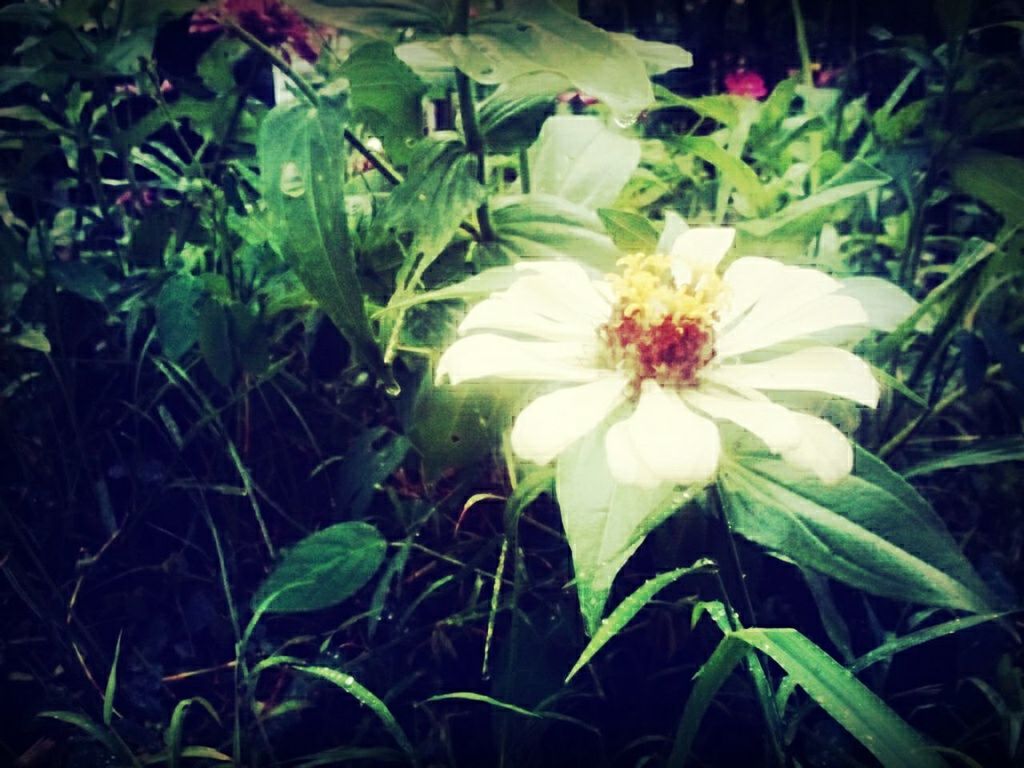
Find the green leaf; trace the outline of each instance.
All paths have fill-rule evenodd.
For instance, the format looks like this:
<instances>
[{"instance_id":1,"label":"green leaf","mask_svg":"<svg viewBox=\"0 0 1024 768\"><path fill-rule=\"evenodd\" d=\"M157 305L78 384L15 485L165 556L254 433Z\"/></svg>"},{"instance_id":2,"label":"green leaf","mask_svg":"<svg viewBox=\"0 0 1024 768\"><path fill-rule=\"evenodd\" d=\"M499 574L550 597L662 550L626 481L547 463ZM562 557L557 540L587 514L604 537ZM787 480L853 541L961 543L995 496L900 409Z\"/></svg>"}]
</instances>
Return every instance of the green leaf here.
<instances>
[{"instance_id":1,"label":"green leaf","mask_svg":"<svg viewBox=\"0 0 1024 768\"><path fill-rule=\"evenodd\" d=\"M319 610L341 603L368 582L383 561L387 546L386 542L374 526L363 522L345 522L328 527L309 536L299 542L283 557L252 598L251 604L255 608L270 594L285 589L266 611L276 613L292 613Z\"/></svg>"},{"instance_id":2,"label":"green leaf","mask_svg":"<svg viewBox=\"0 0 1024 768\"><path fill-rule=\"evenodd\" d=\"M950 169L954 185L963 192L980 200L1001 214L1007 226L1017 226L1024 220L1024 160L1009 155L978 149L972 149L958 156L954 161Z\"/></svg>"},{"instance_id":3,"label":"green leaf","mask_svg":"<svg viewBox=\"0 0 1024 768\"><path fill-rule=\"evenodd\" d=\"M341 671L326 667L318 666L301 665L295 664L294 669L325 680L339 687L351 695L368 708L377 716L413 765L417 764L416 752L402 729L385 703L351 676Z\"/></svg>"},{"instance_id":4,"label":"green leaf","mask_svg":"<svg viewBox=\"0 0 1024 768\"><path fill-rule=\"evenodd\" d=\"M104 729L87 716L72 711L42 711L35 716L65 722L78 728L102 745L111 754L127 757L131 762L134 758L109 730Z\"/></svg>"},{"instance_id":5,"label":"green leaf","mask_svg":"<svg viewBox=\"0 0 1024 768\"><path fill-rule=\"evenodd\" d=\"M559 457L556 469L556 492L566 537L571 550L576 585L582 613L588 633L592 635L596 632L615 576L651 530L676 510L685 498L672 484L664 484L651 490L619 484L610 476L604 446L607 423L582 438Z\"/></svg>"},{"instance_id":6,"label":"green leaf","mask_svg":"<svg viewBox=\"0 0 1024 768\"><path fill-rule=\"evenodd\" d=\"M493 698L489 696L472 692L453 692L453 693L434 695L424 700L424 703L449 700L463 700L484 703L496 708L501 709L530 718L543 718L545 714L536 712L502 701Z\"/></svg>"},{"instance_id":7,"label":"green leaf","mask_svg":"<svg viewBox=\"0 0 1024 768\"><path fill-rule=\"evenodd\" d=\"M658 232L646 217L636 213L606 208L599 208L597 213L616 246L624 253L654 253L657 249L659 238Z\"/></svg>"},{"instance_id":8,"label":"green leaf","mask_svg":"<svg viewBox=\"0 0 1024 768\"><path fill-rule=\"evenodd\" d=\"M509 420L507 398L503 398L490 382L468 382L456 387L436 385L425 379L414 403L408 437L422 457L424 472L429 479L438 479L445 471L467 467L489 456L499 442L501 433Z\"/></svg>"},{"instance_id":9,"label":"green leaf","mask_svg":"<svg viewBox=\"0 0 1024 768\"><path fill-rule=\"evenodd\" d=\"M643 62L649 76L654 76L663 74L673 69L688 68L693 66L693 58L690 52L676 45L660 42L640 39L631 34L612 32L612 37L634 52Z\"/></svg>"},{"instance_id":10,"label":"green leaf","mask_svg":"<svg viewBox=\"0 0 1024 768\"><path fill-rule=\"evenodd\" d=\"M784 227L801 224L813 227L817 226L817 218L807 222L813 217L825 217L833 206L878 188L890 182L890 177L862 161L855 161L842 172L836 175L826 187L815 193L791 203L769 217L737 222L737 228L757 237L766 237Z\"/></svg>"},{"instance_id":11,"label":"green leaf","mask_svg":"<svg viewBox=\"0 0 1024 768\"><path fill-rule=\"evenodd\" d=\"M820 648L796 630L785 628L773 629L752 628L740 630L729 636L763 652L781 666L808 695L867 749L887 768L921 768L946 765L934 748L891 709L887 704Z\"/></svg>"},{"instance_id":12,"label":"green leaf","mask_svg":"<svg viewBox=\"0 0 1024 768\"><path fill-rule=\"evenodd\" d=\"M759 213L763 213L772 201L772 195L761 183L755 170L736 155L729 152L710 138L698 136L687 136L677 140L677 146L684 152L692 153L714 167L720 175L723 182L732 187L750 203Z\"/></svg>"},{"instance_id":13,"label":"green leaf","mask_svg":"<svg viewBox=\"0 0 1024 768\"><path fill-rule=\"evenodd\" d=\"M422 99L426 92L426 86L403 61L397 58L391 45L382 41L371 41L357 47L348 57L338 72L350 81L350 104L355 120L366 125L369 130L381 138L390 156L400 163L408 153L405 140L422 136Z\"/></svg>"},{"instance_id":14,"label":"green leaf","mask_svg":"<svg viewBox=\"0 0 1024 768\"><path fill-rule=\"evenodd\" d=\"M191 275L184 273L171 276L164 284L154 303L157 333L164 355L173 361L177 361L197 342L199 335L199 323L197 306L203 294L200 282Z\"/></svg>"},{"instance_id":15,"label":"green leaf","mask_svg":"<svg viewBox=\"0 0 1024 768\"><path fill-rule=\"evenodd\" d=\"M384 39L393 39L397 33L403 32L408 28L414 28L420 36L440 33L447 26L448 3L443 0L320 0L288 0L288 4L304 16L326 25Z\"/></svg>"},{"instance_id":16,"label":"green leaf","mask_svg":"<svg viewBox=\"0 0 1024 768\"><path fill-rule=\"evenodd\" d=\"M179 701L172 713L165 737L168 746L167 755L168 768L179 768L181 759L185 756L196 757L209 757L208 753L187 755L187 748L183 748L184 720L188 710L192 704L197 703L205 709L216 723L220 724L220 719L214 707L205 699L201 697L193 697ZM212 758L219 760L224 756ZM209 748L199 748L205 750Z\"/></svg>"},{"instance_id":17,"label":"green leaf","mask_svg":"<svg viewBox=\"0 0 1024 768\"><path fill-rule=\"evenodd\" d=\"M477 180L477 158L467 150L465 145L455 133L439 132L422 140L413 151L409 170L403 182L394 189L385 206L380 225L398 234L411 236L410 249L414 255L421 254L426 264L436 258L452 239L462 221L472 214L486 196L486 191Z\"/></svg>"},{"instance_id":18,"label":"green leaf","mask_svg":"<svg viewBox=\"0 0 1024 768\"><path fill-rule=\"evenodd\" d=\"M348 113L340 102L322 99L318 109L296 102L276 107L266 116L260 130L258 146L264 197L267 203L274 246L282 255L350 344L357 357L372 368L391 390L397 387L384 364L367 319L346 217L343 191L344 128Z\"/></svg>"},{"instance_id":19,"label":"green leaf","mask_svg":"<svg viewBox=\"0 0 1024 768\"><path fill-rule=\"evenodd\" d=\"M199 314L198 329L199 349L206 364L217 381L224 386L230 386L236 370L228 311L222 304L212 299L204 302Z\"/></svg>"},{"instance_id":20,"label":"green leaf","mask_svg":"<svg viewBox=\"0 0 1024 768\"><path fill-rule=\"evenodd\" d=\"M117 284L107 276L106 272L97 264L80 261L58 262L50 265L49 272L54 278L56 283L64 289L72 292L90 301L102 303L110 293L116 290Z\"/></svg>"},{"instance_id":21,"label":"green leaf","mask_svg":"<svg viewBox=\"0 0 1024 768\"><path fill-rule=\"evenodd\" d=\"M601 219L589 209L556 196L540 193L526 195L510 196L494 199L491 211L496 240L492 247L502 251L505 261L574 259L601 271L611 271L622 254L603 229Z\"/></svg>"},{"instance_id":22,"label":"green leaf","mask_svg":"<svg viewBox=\"0 0 1024 768\"><path fill-rule=\"evenodd\" d=\"M532 171L531 191L559 196L569 201L590 209L611 206L639 165L641 152L640 143L634 138L614 132L598 117L582 115L578 116L556 116L546 120L537 143L529 150L529 160Z\"/></svg>"},{"instance_id":23,"label":"green leaf","mask_svg":"<svg viewBox=\"0 0 1024 768\"><path fill-rule=\"evenodd\" d=\"M714 561L707 559L700 559L691 566L678 568L649 579L620 603L607 618L601 621L599 627L565 679L566 684L613 638L662 590L685 575L707 572L715 567Z\"/></svg>"},{"instance_id":24,"label":"green leaf","mask_svg":"<svg viewBox=\"0 0 1024 768\"><path fill-rule=\"evenodd\" d=\"M952 452L922 460L905 469L902 473L905 478L925 475L944 470L987 465L998 463L1024 460L1024 437L1016 436L1012 437L986 439L970 443L967 447L959 446Z\"/></svg>"},{"instance_id":25,"label":"green leaf","mask_svg":"<svg viewBox=\"0 0 1024 768\"><path fill-rule=\"evenodd\" d=\"M478 82L491 85L507 82L523 74L541 71L556 73L566 78L574 88L598 99L619 115L631 119L654 102L654 97L646 66L634 46L562 9L550 0L510 0L503 11L482 14L471 22L468 35L453 35L441 41L438 47L454 65Z\"/></svg>"},{"instance_id":26,"label":"green leaf","mask_svg":"<svg viewBox=\"0 0 1024 768\"><path fill-rule=\"evenodd\" d=\"M103 699L103 722L105 726L110 727L114 712L113 702L117 687L117 666L120 655L122 632L119 632L115 647L114 656L108 676Z\"/></svg>"},{"instance_id":27,"label":"green leaf","mask_svg":"<svg viewBox=\"0 0 1024 768\"><path fill-rule=\"evenodd\" d=\"M919 768L945 765L934 749L881 699L817 646L794 629L773 629L751 628L728 633L698 673L696 684L687 702L668 765L677 768L685 763L701 720L715 694L750 648L756 648L777 662L813 700L872 753L885 768Z\"/></svg>"},{"instance_id":28,"label":"green leaf","mask_svg":"<svg viewBox=\"0 0 1024 768\"><path fill-rule=\"evenodd\" d=\"M547 72L535 72L519 76L505 83L478 105L478 119L488 148L495 153L511 154L521 148L532 144L537 138L545 119L554 112L557 95L571 86L563 76Z\"/></svg>"},{"instance_id":29,"label":"green leaf","mask_svg":"<svg viewBox=\"0 0 1024 768\"><path fill-rule=\"evenodd\" d=\"M800 565L878 595L975 612L988 612L990 595L928 503L882 461L859 449L856 455L856 473L833 485L826 485L778 459L749 454L722 465L720 484L733 528L743 536Z\"/></svg>"}]
</instances>

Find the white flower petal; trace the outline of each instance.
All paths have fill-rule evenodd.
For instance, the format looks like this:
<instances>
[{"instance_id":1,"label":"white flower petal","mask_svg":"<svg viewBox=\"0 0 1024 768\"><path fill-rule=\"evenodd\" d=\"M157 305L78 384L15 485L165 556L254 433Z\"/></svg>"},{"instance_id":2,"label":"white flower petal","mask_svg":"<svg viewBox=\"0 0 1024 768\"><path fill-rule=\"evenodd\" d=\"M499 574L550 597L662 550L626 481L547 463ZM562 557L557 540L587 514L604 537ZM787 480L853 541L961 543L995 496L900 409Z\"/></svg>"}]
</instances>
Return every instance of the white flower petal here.
<instances>
[{"instance_id":1,"label":"white flower petal","mask_svg":"<svg viewBox=\"0 0 1024 768\"><path fill-rule=\"evenodd\" d=\"M799 468L811 471L823 482L829 484L836 483L849 475L853 466L853 449L847 437L830 423L810 415L792 412L798 423L801 433L801 440L792 448L781 452L782 458L789 463Z\"/></svg>"},{"instance_id":2,"label":"white flower petal","mask_svg":"<svg viewBox=\"0 0 1024 768\"><path fill-rule=\"evenodd\" d=\"M811 347L765 361L754 363L727 363L707 370L704 374L705 379L731 387L746 387L762 390L785 390L822 392L846 398L873 408L877 406L880 390L869 365L854 354L834 347Z\"/></svg>"},{"instance_id":3,"label":"white flower petal","mask_svg":"<svg viewBox=\"0 0 1024 768\"><path fill-rule=\"evenodd\" d=\"M866 321L867 315L858 301L848 296L825 295L808 302L795 301L785 314L773 312L774 317L764 318L756 307L733 327L725 331L716 343L719 360L765 348L796 338L806 337L818 332L841 326L856 325Z\"/></svg>"},{"instance_id":4,"label":"white flower petal","mask_svg":"<svg viewBox=\"0 0 1024 768\"><path fill-rule=\"evenodd\" d=\"M596 327L586 320L578 317L556 319L531 310L521 302L509 297L496 296L476 304L469 312L459 326L460 335L479 330L495 330L531 336L551 341L566 341L570 340L583 341L596 338Z\"/></svg>"},{"instance_id":5,"label":"white flower petal","mask_svg":"<svg viewBox=\"0 0 1024 768\"><path fill-rule=\"evenodd\" d=\"M494 334L481 333L462 338L453 343L442 355L438 363L436 378L439 382L447 378L453 386L465 381L490 377L517 380L580 382L592 381L608 373L594 366L597 345L587 345L576 342L520 341Z\"/></svg>"},{"instance_id":6,"label":"white flower petal","mask_svg":"<svg viewBox=\"0 0 1024 768\"><path fill-rule=\"evenodd\" d=\"M505 292L508 296L552 317L586 318L597 323L607 320L611 307L608 299L600 289L605 275L585 270L580 264L571 261L521 262L515 266L525 274Z\"/></svg>"},{"instance_id":7,"label":"white flower petal","mask_svg":"<svg viewBox=\"0 0 1024 768\"><path fill-rule=\"evenodd\" d=\"M917 309L918 304L910 295L894 284L882 278L871 276L857 276L843 279L840 294L853 297L864 307L867 315L867 325L873 329L891 332Z\"/></svg>"},{"instance_id":8,"label":"white flower petal","mask_svg":"<svg viewBox=\"0 0 1024 768\"><path fill-rule=\"evenodd\" d=\"M687 230L677 237L671 249L670 256L673 276L677 282L686 282L690 273L693 268L711 270L715 269L732 245L735 238L735 229L720 227L696 227Z\"/></svg>"},{"instance_id":9,"label":"white flower petal","mask_svg":"<svg viewBox=\"0 0 1024 768\"><path fill-rule=\"evenodd\" d=\"M726 298L726 306L720 313L720 326L724 328L743 315L763 296L782 287L782 279L787 267L780 262L761 257L741 257L733 262L723 273L722 278L728 292Z\"/></svg>"},{"instance_id":10,"label":"white flower petal","mask_svg":"<svg viewBox=\"0 0 1024 768\"><path fill-rule=\"evenodd\" d=\"M626 380L616 375L578 386L565 388L539 397L528 405L517 417L511 435L511 444L514 452L522 458L540 464L548 464L578 439L592 430L616 407L625 400Z\"/></svg>"},{"instance_id":11,"label":"white flower petal","mask_svg":"<svg viewBox=\"0 0 1024 768\"><path fill-rule=\"evenodd\" d=\"M684 400L715 419L728 420L760 438L773 453L779 453L796 447L802 436L799 422L794 412L780 405L771 402L753 401L725 393L690 390L683 393Z\"/></svg>"},{"instance_id":12,"label":"white flower petal","mask_svg":"<svg viewBox=\"0 0 1024 768\"><path fill-rule=\"evenodd\" d=\"M710 480L717 468L720 454L720 436L714 423L694 413L675 395L667 392L653 382L646 382L637 406L631 415L611 427L606 436L605 445L612 476L621 483L652 488L664 482L683 484L702 484Z\"/></svg>"}]
</instances>

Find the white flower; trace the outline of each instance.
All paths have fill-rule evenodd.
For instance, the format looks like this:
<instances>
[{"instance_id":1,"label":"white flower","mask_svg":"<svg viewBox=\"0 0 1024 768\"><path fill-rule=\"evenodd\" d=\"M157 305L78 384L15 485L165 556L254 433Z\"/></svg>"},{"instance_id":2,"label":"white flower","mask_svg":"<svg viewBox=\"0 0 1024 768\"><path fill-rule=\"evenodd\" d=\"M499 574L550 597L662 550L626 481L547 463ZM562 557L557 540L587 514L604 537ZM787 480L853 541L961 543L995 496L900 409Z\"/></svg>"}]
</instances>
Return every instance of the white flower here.
<instances>
[{"instance_id":1,"label":"white flower","mask_svg":"<svg viewBox=\"0 0 1024 768\"><path fill-rule=\"evenodd\" d=\"M873 327L891 328L911 311L914 302L896 287L876 278L858 278L845 283L820 272L756 257L739 257L720 276L716 267L733 243L734 231L727 228L692 228L679 235L668 256L636 254L623 258L621 275L596 276L574 262L519 263L513 284L473 307L459 327L460 338L441 356L437 374L455 384L474 379L493 378L558 383L560 387L537 397L516 417L511 436L512 448L519 457L543 465L554 460L573 443L612 418L604 440L609 469L617 482L648 488L667 483L704 485L714 477L722 453L719 422L731 422L759 438L775 454L831 483L851 472L853 455L849 439L827 421L774 403L768 395L779 392L824 393L875 408L880 389L866 361L827 342L835 338L854 339Z\"/></svg>"}]
</instances>

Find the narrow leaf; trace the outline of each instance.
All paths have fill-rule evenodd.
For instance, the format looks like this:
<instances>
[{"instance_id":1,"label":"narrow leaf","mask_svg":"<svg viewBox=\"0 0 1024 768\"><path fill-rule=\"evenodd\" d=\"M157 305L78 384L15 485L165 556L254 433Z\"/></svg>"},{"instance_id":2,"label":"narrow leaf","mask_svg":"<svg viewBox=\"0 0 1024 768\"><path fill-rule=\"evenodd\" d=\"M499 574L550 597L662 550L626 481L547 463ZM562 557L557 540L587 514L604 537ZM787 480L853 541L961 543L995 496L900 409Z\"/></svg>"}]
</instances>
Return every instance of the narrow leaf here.
<instances>
[{"instance_id":1,"label":"narrow leaf","mask_svg":"<svg viewBox=\"0 0 1024 768\"><path fill-rule=\"evenodd\" d=\"M602 621L588 644L566 677L565 682L568 682L613 638L662 590L683 576L696 573L705 573L714 568L714 562L708 559L702 559L687 567L682 567L659 575L648 580L620 603L607 618Z\"/></svg>"},{"instance_id":2,"label":"narrow leaf","mask_svg":"<svg viewBox=\"0 0 1024 768\"><path fill-rule=\"evenodd\" d=\"M111 725L114 710L113 702L117 686L117 668L120 652L122 636L123 632L119 632L115 647L114 655L110 670L105 688L103 703L103 724L108 727Z\"/></svg>"}]
</instances>

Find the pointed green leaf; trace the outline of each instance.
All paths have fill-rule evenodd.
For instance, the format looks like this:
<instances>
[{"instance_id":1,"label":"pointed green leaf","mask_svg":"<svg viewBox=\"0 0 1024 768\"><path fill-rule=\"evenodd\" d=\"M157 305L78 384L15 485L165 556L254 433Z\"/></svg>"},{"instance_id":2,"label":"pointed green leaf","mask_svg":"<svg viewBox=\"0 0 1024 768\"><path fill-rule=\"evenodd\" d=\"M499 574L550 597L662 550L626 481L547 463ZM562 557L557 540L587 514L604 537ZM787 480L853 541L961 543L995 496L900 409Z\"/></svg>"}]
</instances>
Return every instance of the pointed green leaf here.
<instances>
[{"instance_id":1,"label":"pointed green leaf","mask_svg":"<svg viewBox=\"0 0 1024 768\"><path fill-rule=\"evenodd\" d=\"M555 109L557 94L570 89L570 83L562 76L548 72L532 72L507 81L478 105L479 124L489 150L497 153L510 154L523 147L531 145L538 137L543 122Z\"/></svg>"},{"instance_id":2,"label":"pointed green leaf","mask_svg":"<svg viewBox=\"0 0 1024 768\"><path fill-rule=\"evenodd\" d=\"M615 244L624 253L655 253L658 247L659 235L648 219L640 214L608 208L599 208L597 213Z\"/></svg>"},{"instance_id":3,"label":"pointed green leaf","mask_svg":"<svg viewBox=\"0 0 1024 768\"><path fill-rule=\"evenodd\" d=\"M926 459L914 464L902 472L904 477L909 478L945 470L973 466L979 466L1012 461L1024 461L1024 437L996 438L969 443L967 447L958 446L955 451Z\"/></svg>"},{"instance_id":4,"label":"pointed green leaf","mask_svg":"<svg viewBox=\"0 0 1024 768\"><path fill-rule=\"evenodd\" d=\"M264 118L259 137L259 158L265 199L268 207L273 244L351 345L357 356L393 387L393 381L383 362L367 319L346 217L343 190L345 147L343 133L348 113L340 101L323 99L317 109L296 101L276 107Z\"/></svg>"},{"instance_id":5,"label":"pointed green leaf","mask_svg":"<svg viewBox=\"0 0 1024 768\"><path fill-rule=\"evenodd\" d=\"M568 682L612 639L662 590L685 575L707 572L715 567L714 562L708 559L702 559L687 567L682 567L659 575L648 580L620 603L606 619L602 620L596 632L566 677L565 682Z\"/></svg>"},{"instance_id":6,"label":"pointed green leaf","mask_svg":"<svg viewBox=\"0 0 1024 768\"><path fill-rule=\"evenodd\" d=\"M556 492L564 528L571 551L577 591L588 634L596 633L615 576L651 530L680 506L685 497L670 483L649 490L617 483L609 474L604 445L607 424L582 438L559 457L556 469Z\"/></svg>"},{"instance_id":7,"label":"pointed green leaf","mask_svg":"<svg viewBox=\"0 0 1024 768\"><path fill-rule=\"evenodd\" d=\"M122 632L119 632L117 639L113 658L105 689L103 701L103 722L105 726L109 727L112 721L114 712L114 707L113 702L117 687L117 667L119 659L121 646Z\"/></svg>"},{"instance_id":8,"label":"pointed green leaf","mask_svg":"<svg viewBox=\"0 0 1024 768\"><path fill-rule=\"evenodd\" d=\"M375 527L363 522L345 522L328 527L309 536L297 543L281 560L255 593L251 602L254 609L275 592L282 592L265 611L269 613L289 613L319 610L338 604L353 594L369 581L384 560L387 544Z\"/></svg>"},{"instance_id":9,"label":"pointed green leaf","mask_svg":"<svg viewBox=\"0 0 1024 768\"><path fill-rule=\"evenodd\" d=\"M394 39L396 34L412 28L422 35L438 34L447 24L448 4L443 0L320 0L288 0L288 4L304 16L326 25L384 39Z\"/></svg>"},{"instance_id":10,"label":"pointed green leaf","mask_svg":"<svg viewBox=\"0 0 1024 768\"><path fill-rule=\"evenodd\" d=\"M925 500L883 462L860 449L856 456L856 473L833 485L826 485L774 457L746 455L722 465L720 484L733 528L743 536L800 565L878 595L975 612L988 612L991 596L938 517Z\"/></svg>"}]
</instances>

